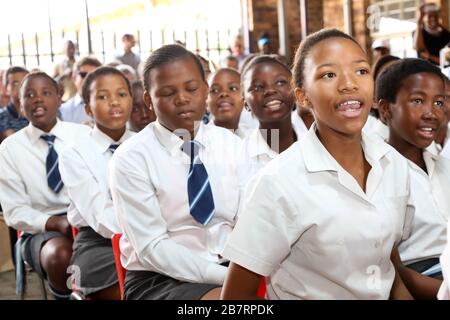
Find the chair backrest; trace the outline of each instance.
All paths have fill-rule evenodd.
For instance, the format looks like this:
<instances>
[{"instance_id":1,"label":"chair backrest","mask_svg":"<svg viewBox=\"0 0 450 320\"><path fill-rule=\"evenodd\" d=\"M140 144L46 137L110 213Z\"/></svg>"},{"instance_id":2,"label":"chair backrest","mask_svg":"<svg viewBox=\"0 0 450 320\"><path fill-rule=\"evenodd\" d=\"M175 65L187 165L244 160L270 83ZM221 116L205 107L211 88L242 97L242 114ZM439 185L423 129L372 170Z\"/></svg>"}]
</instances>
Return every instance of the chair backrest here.
<instances>
[{"instance_id":1,"label":"chair backrest","mask_svg":"<svg viewBox=\"0 0 450 320\"><path fill-rule=\"evenodd\" d=\"M79 231L77 228L72 226L72 235L74 240L77 235Z\"/></svg>"},{"instance_id":2,"label":"chair backrest","mask_svg":"<svg viewBox=\"0 0 450 320\"><path fill-rule=\"evenodd\" d=\"M264 299L265 299L266 291L266 283L265 278L264 276L261 280L260 285L258 289L258 290L257 294L259 298Z\"/></svg>"},{"instance_id":3,"label":"chair backrest","mask_svg":"<svg viewBox=\"0 0 450 320\"><path fill-rule=\"evenodd\" d=\"M122 266L120 258L120 248L119 244L122 234L115 234L112 238L112 246L115 262L116 270L118 278L119 285L121 297L122 301L124 298L124 282L126 273L126 269ZM258 292L258 297L264 299L266 294L266 285L265 278L262 278Z\"/></svg>"},{"instance_id":4,"label":"chair backrest","mask_svg":"<svg viewBox=\"0 0 450 320\"><path fill-rule=\"evenodd\" d=\"M119 285L121 297L122 301L124 298L124 282L126 273L126 269L122 266L120 259L120 248L119 244L122 234L115 234L112 238L112 247L114 255L116 270L118 278Z\"/></svg>"}]
</instances>

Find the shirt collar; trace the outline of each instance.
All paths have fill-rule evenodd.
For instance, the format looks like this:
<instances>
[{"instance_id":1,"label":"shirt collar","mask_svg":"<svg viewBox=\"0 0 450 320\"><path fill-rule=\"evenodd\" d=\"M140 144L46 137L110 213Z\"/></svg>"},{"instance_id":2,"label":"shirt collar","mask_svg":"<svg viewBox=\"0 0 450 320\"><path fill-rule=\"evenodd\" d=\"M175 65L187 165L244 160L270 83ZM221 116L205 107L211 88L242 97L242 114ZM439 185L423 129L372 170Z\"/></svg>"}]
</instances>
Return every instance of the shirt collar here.
<instances>
[{"instance_id":1,"label":"shirt collar","mask_svg":"<svg viewBox=\"0 0 450 320\"><path fill-rule=\"evenodd\" d=\"M157 120L154 123L154 131L156 136L159 141L169 152L173 156L182 153L181 148L184 141L178 136L171 131L166 128ZM207 143L207 138L204 133L205 129L205 124L201 121L200 121L194 140L198 142L201 147L206 147ZM190 137L186 137L185 139L190 139Z\"/></svg>"},{"instance_id":2,"label":"shirt collar","mask_svg":"<svg viewBox=\"0 0 450 320\"><path fill-rule=\"evenodd\" d=\"M65 130L62 125L62 123L58 118L57 121L54 127L48 133L36 127L30 122L26 128L26 132L31 142L34 143L38 142L41 136L44 135L50 134L55 135L57 140L58 139L64 141L65 139Z\"/></svg>"},{"instance_id":3,"label":"shirt collar","mask_svg":"<svg viewBox=\"0 0 450 320\"><path fill-rule=\"evenodd\" d=\"M104 133L96 126L95 125L91 132L91 135L96 144L98 145L102 153L109 151L109 146L112 144L120 144L129 138L132 134L127 128L121 138L117 141L115 141L109 137L109 136Z\"/></svg>"},{"instance_id":4,"label":"shirt collar","mask_svg":"<svg viewBox=\"0 0 450 320\"><path fill-rule=\"evenodd\" d=\"M79 105L83 105L84 107L84 103L82 98L80 94L76 93L76 94L73 99L74 99L74 105L78 106Z\"/></svg>"},{"instance_id":5,"label":"shirt collar","mask_svg":"<svg viewBox=\"0 0 450 320\"><path fill-rule=\"evenodd\" d=\"M316 132L317 128L315 122L300 142L300 148L302 151L306 168L309 172L330 171L338 171L338 163L323 145L317 136ZM375 139L371 138L362 131L362 140L361 144L367 161L373 166L374 163L379 161L391 150L390 146Z\"/></svg>"},{"instance_id":6,"label":"shirt collar","mask_svg":"<svg viewBox=\"0 0 450 320\"><path fill-rule=\"evenodd\" d=\"M247 136L250 142L248 145L248 149L249 155L252 158L257 157L261 155L267 155L272 158L277 157L278 153L271 149L264 138L262 133L260 129L252 129L251 133Z\"/></svg>"},{"instance_id":7,"label":"shirt collar","mask_svg":"<svg viewBox=\"0 0 450 320\"><path fill-rule=\"evenodd\" d=\"M438 162L439 156L438 151L435 142L431 142L433 143L423 151L423 156L427 169L428 175L431 177L433 175L435 168L437 160Z\"/></svg>"}]
</instances>

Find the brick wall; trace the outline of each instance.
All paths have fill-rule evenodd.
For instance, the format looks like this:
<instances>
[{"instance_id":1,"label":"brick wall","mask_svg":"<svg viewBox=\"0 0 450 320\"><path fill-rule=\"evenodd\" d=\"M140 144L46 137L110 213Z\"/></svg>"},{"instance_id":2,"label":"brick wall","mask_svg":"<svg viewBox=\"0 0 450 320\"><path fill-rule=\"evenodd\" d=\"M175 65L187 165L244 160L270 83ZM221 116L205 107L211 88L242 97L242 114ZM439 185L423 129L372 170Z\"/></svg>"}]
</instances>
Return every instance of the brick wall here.
<instances>
[{"instance_id":1,"label":"brick wall","mask_svg":"<svg viewBox=\"0 0 450 320\"><path fill-rule=\"evenodd\" d=\"M252 52L257 52L258 50L257 41L260 34L264 32L268 32L270 36L272 42L272 46L273 50L277 51L279 46L278 39L278 27L277 4L277 0L249 0L249 8L252 12L253 18L253 25L254 29L250 34L250 47Z\"/></svg>"},{"instance_id":2,"label":"brick wall","mask_svg":"<svg viewBox=\"0 0 450 320\"><path fill-rule=\"evenodd\" d=\"M250 47L252 52L257 51L257 39L262 32L269 32L272 42L272 46L275 52L279 49L278 34L277 0L247 0L250 13L250 18L253 17L251 24L254 27L250 34ZM344 31L343 0L306 0L308 33L312 33L325 27L328 28L333 27ZM353 20L352 31L354 36L361 45L369 49L371 43L369 31L366 26L367 15L366 13L370 0L352 0L352 16ZM291 53L293 54L301 39L300 14L299 0L286 0L286 9L290 48Z\"/></svg>"},{"instance_id":3,"label":"brick wall","mask_svg":"<svg viewBox=\"0 0 450 320\"><path fill-rule=\"evenodd\" d=\"M330 2L329 0L326 0L322 1L307 1L307 11L308 17L307 21L308 27L308 32L311 33L318 31L324 27L324 3L326 3Z\"/></svg>"},{"instance_id":4,"label":"brick wall","mask_svg":"<svg viewBox=\"0 0 450 320\"><path fill-rule=\"evenodd\" d=\"M343 31L344 25L343 10L342 5L343 7L343 0L323 0L323 26L326 28L336 28Z\"/></svg>"}]
</instances>

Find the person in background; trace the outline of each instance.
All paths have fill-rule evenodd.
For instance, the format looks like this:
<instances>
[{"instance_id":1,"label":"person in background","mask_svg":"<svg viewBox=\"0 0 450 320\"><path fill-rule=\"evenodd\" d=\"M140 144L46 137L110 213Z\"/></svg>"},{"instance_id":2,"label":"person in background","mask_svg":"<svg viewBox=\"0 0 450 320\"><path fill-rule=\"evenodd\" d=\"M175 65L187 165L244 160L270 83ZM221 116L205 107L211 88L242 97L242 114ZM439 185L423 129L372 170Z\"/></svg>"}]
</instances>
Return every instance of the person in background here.
<instances>
[{"instance_id":1,"label":"person in background","mask_svg":"<svg viewBox=\"0 0 450 320\"><path fill-rule=\"evenodd\" d=\"M262 54L271 54L273 53L272 50L271 42L269 34L266 32L261 34L258 40L258 45L259 53Z\"/></svg>"},{"instance_id":2,"label":"person in background","mask_svg":"<svg viewBox=\"0 0 450 320\"><path fill-rule=\"evenodd\" d=\"M10 68L5 72L4 81L7 95L9 96L10 100L6 108L5 112L0 113L0 142L7 137L19 130L28 125L28 121L22 113L19 92L19 87L21 82L28 73L28 70L22 67L15 66Z\"/></svg>"},{"instance_id":3,"label":"person in background","mask_svg":"<svg viewBox=\"0 0 450 320\"><path fill-rule=\"evenodd\" d=\"M61 105L60 111L61 117L63 121L78 123L88 123L92 121L91 117L86 114L84 107L84 103L81 96L82 92L82 87L84 80L88 73L94 70L98 67L101 66L101 62L95 58L91 57L84 57L75 64L72 76L72 78L77 88L77 94L72 98L67 101Z\"/></svg>"},{"instance_id":4,"label":"person in background","mask_svg":"<svg viewBox=\"0 0 450 320\"><path fill-rule=\"evenodd\" d=\"M440 50L450 42L450 32L440 24L440 13L436 4L428 3L420 6L417 12L417 28L414 32L413 39L413 48L417 51L418 57L429 61L437 65L440 64L439 56Z\"/></svg>"},{"instance_id":5,"label":"person in background","mask_svg":"<svg viewBox=\"0 0 450 320\"><path fill-rule=\"evenodd\" d=\"M138 75L135 69L134 69L130 66L125 64L121 64L115 67L124 74L130 82L130 83L134 81L138 80Z\"/></svg>"},{"instance_id":6,"label":"person in background","mask_svg":"<svg viewBox=\"0 0 450 320\"><path fill-rule=\"evenodd\" d=\"M243 62L247 56L246 52L245 54L245 49L242 36L240 35L236 35L233 39L233 40L230 46L230 51L231 55L237 58L239 62L239 68L241 67Z\"/></svg>"},{"instance_id":7,"label":"person in background","mask_svg":"<svg viewBox=\"0 0 450 320\"><path fill-rule=\"evenodd\" d=\"M225 57L222 62L222 67L225 68L231 68L237 70L239 69L239 61L237 57L233 55L229 55Z\"/></svg>"},{"instance_id":8,"label":"person in background","mask_svg":"<svg viewBox=\"0 0 450 320\"><path fill-rule=\"evenodd\" d=\"M3 81L5 70L0 70L0 113L6 110L6 107L9 101L9 95L8 95L6 90L6 86Z\"/></svg>"},{"instance_id":9,"label":"person in background","mask_svg":"<svg viewBox=\"0 0 450 320\"><path fill-rule=\"evenodd\" d=\"M138 70L138 67L141 61L141 60L140 56L132 51L132 48L136 45L136 41L134 35L130 34L124 34L122 37L123 48L123 52L119 54L115 55L115 59L120 61L124 64L131 66L134 70Z\"/></svg>"},{"instance_id":10,"label":"person in background","mask_svg":"<svg viewBox=\"0 0 450 320\"><path fill-rule=\"evenodd\" d=\"M73 41L67 39L64 43L63 52L64 56L62 60L55 64L54 67L52 75L53 78L58 77L64 75L71 75L74 66L76 61L75 56L76 47Z\"/></svg>"},{"instance_id":11,"label":"person in background","mask_svg":"<svg viewBox=\"0 0 450 320\"><path fill-rule=\"evenodd\" d=\"M382 57L390 54L390 45L388 40L384 39L376 39L372 44L372 61L374 64Z\"/></svg>"},{"instance_id":12,"label":"person in background","mask_svg":"<svg viewBox=\"0 0 450 320\"><path fill-rule=\"evenodd\" d=\"M153 109L152 105L147 106L144 101L143 97L144 93L143 85L141 81L138 80L131 83L132 94L133 98L133 105L131 115L128 123L130 131L138 132L145 128L148 124L156 120L156 115Z\"/></svg>"}]
</instances>

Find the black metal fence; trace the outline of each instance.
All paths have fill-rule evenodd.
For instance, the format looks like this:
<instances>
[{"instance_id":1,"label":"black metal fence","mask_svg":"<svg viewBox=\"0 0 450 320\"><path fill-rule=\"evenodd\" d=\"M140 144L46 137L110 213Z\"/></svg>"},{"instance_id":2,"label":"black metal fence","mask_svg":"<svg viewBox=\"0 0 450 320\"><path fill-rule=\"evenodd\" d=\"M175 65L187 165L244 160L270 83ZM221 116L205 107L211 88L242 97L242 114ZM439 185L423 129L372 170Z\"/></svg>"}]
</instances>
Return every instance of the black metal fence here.
<instances>
[{"instance_id":1,"label":"black metal fence","mask_svg":"<svg viewBox=\"0 0 450 320\"><path fill-rule=\"evenodd\" d=\"M140 54L143 59L154 50L163 45L176 42L181 42L190 50L216 63L229 52L229 41L231 36L238 31L228 29L224 30L163 31L148 31L138 30L134 33L136 40L135 52ZM21 65L30 69L38 67L43 68L48 67L62 57L62 39L67 39L68 34L61 32L53 32L45 34L8 34L5 39L0 40L0 69L15 65ZM77 56L93 55L105 63L111 61L113 56L122 46L121 35L114 31L95 30L90 33L91 46L89 45L88 37L86 32L75 31L69 36L77 45ZM88 51L90 47L92 52Z\"/></svg>"}]
</instances>

